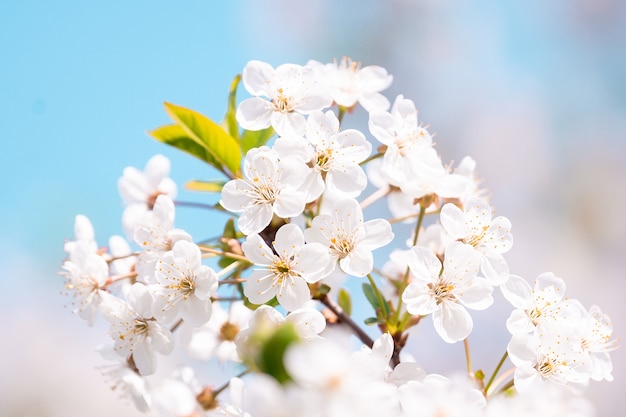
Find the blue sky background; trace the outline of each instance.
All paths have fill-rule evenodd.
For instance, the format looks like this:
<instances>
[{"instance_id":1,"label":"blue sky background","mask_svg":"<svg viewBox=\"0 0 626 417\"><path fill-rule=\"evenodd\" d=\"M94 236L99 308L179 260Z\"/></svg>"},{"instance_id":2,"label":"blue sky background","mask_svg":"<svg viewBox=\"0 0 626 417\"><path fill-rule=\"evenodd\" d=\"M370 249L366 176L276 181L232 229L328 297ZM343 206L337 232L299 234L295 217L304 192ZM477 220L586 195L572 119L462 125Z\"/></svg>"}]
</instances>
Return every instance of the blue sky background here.
<instances>
[{"instance_id":1,"label":"blue sky background","mask_svg":"<svg viewBox=\"0 0 626 417\"><path fill-rule=\"evenodd\" d=\"M422 120L436 132L437 147L447 162L472 154L498 213L512 219L515 245L508 258L512 271L529 279L550 269L568 281L568 294L588 305L596 303L613 316L618 333L624 335L623 284L626 247L626 163L626 6L618 0L528 1L524 2L400 1L291 2L286 0L223 2L195 1L134 1L25 1L0 3L0 119L2 126L0 172L4 187L0 215L0 261L4 268L0 288L5 295L0 312L7 334L0 352L0 371L16 376L10 385L5 377L0 388L14 400L0 402L0 414L8 416L33 412L33 398L40 399L39 415L82 415L85 407L114 401L92 366L100 364L91 347L106 340L106 335L91 331L65 309L57 271L63 259L62 241L72 236L74 216L80 212L92 219L99 243L105 244L110 234L121 234L121 203L115 183L126 165L142 167L154 153L163 153L172 160L172 176L180 186L190 178L214 178L214 174L199 162L149 138L145 131L169 122L161 103L168 101L201 111L216 120L222 119L229 82L251 58L277 65L286 62L304 63L309 59L327 61L347 55L365 64L384 65L395 78L387 94L390 99L401 93L415 101ZM623 404L616 394L626 378L624 355L620 350L614 353L616 382L593 385L589 392L602 416L621 415ZM179 210L177 224L199 236L209 232L211 219L190 209ZM416 346L416 352L435 367L434 351L441 350L460 356L455 347L435 345L432 350ZM183 192L181 198L203 202L206 196ZM488 330L475 336L485 338L485 346L493 344ZM489 324L507 317L479 316ZM122 406L117 412L133 416L133 411ZM67 385L68 389L47 389L55 385ZM498 350L507 342L503 334Z\"/></svg>"}]
</instances>

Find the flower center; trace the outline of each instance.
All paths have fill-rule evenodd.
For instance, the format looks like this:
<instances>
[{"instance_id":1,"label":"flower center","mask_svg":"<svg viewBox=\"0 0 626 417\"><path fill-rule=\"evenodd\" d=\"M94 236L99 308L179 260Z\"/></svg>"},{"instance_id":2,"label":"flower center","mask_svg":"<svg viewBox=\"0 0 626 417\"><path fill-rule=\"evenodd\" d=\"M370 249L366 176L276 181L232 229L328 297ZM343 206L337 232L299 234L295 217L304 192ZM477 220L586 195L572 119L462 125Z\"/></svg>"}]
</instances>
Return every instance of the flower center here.
<instances>
[{"instance_id":1,"label":"flower center","mask_svg":"<svg viewBox=\"0 0 626 417\"><path fill-rule=\"evenodd\" d=\"M284 113L292 112L293 110L292 97L285 95L284 90L280 87L277 91L277 95L273 98L272 102L275 110L279 112Z\"/></svg>"},{"instance_id":2,"label":"flower center","mask_svg":"<svg viewBox=\"0 0 626 417\"><path fill-rule=\"evenodd\" d=\"M219 332L219 336L220 340L225 341L234 341L240 330L236 324L226 321L221 327Z\"/></svg>"},{"instance_id":3,"label":"flower center","mask_svg":"<svg viewBox=\"0 0 626 417\"><path fill-rule=\"evenodd\" d=\"M320 171L328 171L331 167L333 159L333 149L325 149L318 152L316 156L316 169Z\"/></svg>"},{"instance_id":4,"label":"flower center","mask_svg":"<svg viewBox=\"0 0 626 417\"><path fill-rule=\"evenodd\" d=\"M537 364L535 368L541 375L543 377L547 378L555 374L557 370L558 365L556 360L548 357L546 357L542 362Z\"/></svg>"},{"instance_id":5,"label":"flower center","mask_svg":"<svg viewBox=\"0 0 626 417\"><path fill-rule=\"evenodd\" d=\"M354 243L352 237L347 237L337 236L339 237L334 237L330 239L331 244L330 248L335 254L337 256L341 259L345 258L352 250L354 247Z\"/></svg>"},{"instance_id":6,"label":"flower center","mask_svg":"<svg viewBox=\"0 0 626 417\"><path fill-rule=\"evenodd\" d=\"M289 265L286 261L282 259L278 259L270 266L270 271L274 273L276 280L279 284L282 284L283 280L289 276L293 273Z\"/></svg>"},{"instance_id":7,"label":"flower center","mask_svg":"<svg viewBox=\"0 0 626 417\"><path fill-rule=\"evenodd\" d=\"M175 290L179 291L182 295L183 299L187 299L189 295L193 293L195 289L195 278L196 278L194 274L189 274L191 275L186 275L176 283L170 284L169 288Z\"/></svg>"},{"instance_id":8,"label":"flower center","mask_svg":"<svg viewBox=\"0 0 626 417\"><path fill-rule=\"evenodd\" d=\"M428 286L430 290L433 297L435 298L438 305L446 299L450 299L454 300L455 296L451 293L455 289L454 285L441 280L436 283L429 283Z\"/></svg>"}]
</instances>

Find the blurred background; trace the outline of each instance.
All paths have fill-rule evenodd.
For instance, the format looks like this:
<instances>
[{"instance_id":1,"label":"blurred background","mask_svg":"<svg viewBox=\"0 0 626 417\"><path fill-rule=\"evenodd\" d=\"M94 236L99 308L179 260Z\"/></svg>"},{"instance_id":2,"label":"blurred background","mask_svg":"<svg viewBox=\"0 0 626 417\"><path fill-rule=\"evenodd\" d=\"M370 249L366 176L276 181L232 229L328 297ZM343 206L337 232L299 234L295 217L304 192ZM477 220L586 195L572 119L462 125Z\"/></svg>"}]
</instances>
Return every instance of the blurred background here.
<instances>
[{"instance_id":1,"label":"blurred background","mask_svg":"<svg viewBox=\"0 0 626 417\"><path fill-rule=\"evenodd\" d=\"M445 162L458 161L471 154L497 213L512 220L515 245L506 257L512 272L531 280L547 270L567 280L567 294L588 306L596 304L613 318L616 336L626 334L624 309L626 249L626 3L619 0L569 0L512 2L443 0L363 0L296 2L286 0L217 2L113 1L103 2L26 0L0 3L0 94L2 203L0 207L1 318L0 371L0 416L134 416L138 414L112 392L96 367L105 363L94 351L94 346L108 341L104 322L91 329L69 311L58 271L64 257L63 240L73 237L74 215L81 213L91 218L99 245L105 245L111 234L123 234L120 220L122 204L115 185L125 166L142 167L154 153L163 153L172 160L172 178L181 186L188 178L213 179L215 173L186 155L153 141L144 132L169 122L162 106L164 100L195 109L218 121L223 116L229 83L251 58L277 65L288 62L303 64L310 59L327 62L345 55L363 63L384 66L395 78L385 95L393 100L398 93L415 101L422 121L436 134L437 147ZM491 372L509 340L503 324L511 308L499 299L493 309L474 315L477 327L471 338L476 367ZM412 337L408 348L429 372L445 373L464 366L462 345L436 344L432 323L424 323ZM612 353L615 381L592 384L586 393L602 416L623 416L626 362L623 348ZM200 237L210 234L213 219L193 208L177 211L177 225ZM181 191L180 200L208 201L206 196Z\"/></svg>"}]
</instances>

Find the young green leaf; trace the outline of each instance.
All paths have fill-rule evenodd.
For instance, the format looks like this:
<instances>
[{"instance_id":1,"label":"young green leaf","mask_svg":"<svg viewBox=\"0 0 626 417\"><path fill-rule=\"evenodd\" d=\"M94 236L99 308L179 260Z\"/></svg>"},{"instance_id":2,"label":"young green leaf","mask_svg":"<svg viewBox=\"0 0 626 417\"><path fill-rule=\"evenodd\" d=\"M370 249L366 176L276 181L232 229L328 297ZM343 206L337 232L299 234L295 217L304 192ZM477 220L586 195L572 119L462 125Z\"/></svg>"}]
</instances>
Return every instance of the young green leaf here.
<instances>
[{"instance_id":1,"label":"young green leaf","mask_svg":"<svg viewBox=\"0 0 626 417\"><path fill-rule=\"evenodd\" d=\"M220 193L226 181L218 180L207 181L197 180L190 180L185 183L185 189L192 191L207 192Z\"/></svg>"},{"instance_id":2,"label":"young green leaf","mask_svg":"<svg viewBox=\"0 0 626 417\"><path fill-rule=\"evenodd\" d=\"M227 109L223 124L225 125L227 130L231 136L237 140L239 140L239 128L238 124L236 120L236 97L237 89L238 85L241 80L241 76L242 75L238 74L231 83L229 93Z\"/></svg>"},{"instance_id":3,"label":"young green leaf","mask_svg":"<svg viewBox=\"0 0 626 417\"><path fill-rule=\"evenodd\" d=\"M347 316L351 316L352 307L352 303L351 298L349 293L345 288L341 288L339 291L338 296L338 303L339 305Z\"/></svg>"},{"instance_id":4,"label":"young green leaf","mask_svg":"<svg viewBox=\"0 0 626 417\"><path fill-rule=\"evenodd\" d=\"M262 146L267 143L267 142L275 133L273 127L269 127L262 130L256 131L244 130L243 134L242 134L240 139L242 151L245 153L249 151L250 149Z\"/></svg>"},{"instance_id":5,"label":"young green leaf","mask_svg":"<svg viewBox=\"0 0 626 417\"><path fill-rule=\"evenodd\" d=\"M175 124L168 124L147 132L148 134L158 141L167 144L192 155L209 164L219 170L221 170L221 165L213 156L209 151L204 144L198 142L189 136L182 126Z\"/></svg>"},{"instance_id":6,"label":"young green leaf","mask_svg":"<svg viewBox=\"0 0 626 417\"><path fill-rule=\"evenodd\" d=\"M217 162L227 169L235 176L240 176L240 165L242 157L241 149L236 140L221 127L207 117L193 110L166 102L165 107L168 114L177 124L181 126L190 137L200 144L203 144Z\"/></svg>"}]
</instances>

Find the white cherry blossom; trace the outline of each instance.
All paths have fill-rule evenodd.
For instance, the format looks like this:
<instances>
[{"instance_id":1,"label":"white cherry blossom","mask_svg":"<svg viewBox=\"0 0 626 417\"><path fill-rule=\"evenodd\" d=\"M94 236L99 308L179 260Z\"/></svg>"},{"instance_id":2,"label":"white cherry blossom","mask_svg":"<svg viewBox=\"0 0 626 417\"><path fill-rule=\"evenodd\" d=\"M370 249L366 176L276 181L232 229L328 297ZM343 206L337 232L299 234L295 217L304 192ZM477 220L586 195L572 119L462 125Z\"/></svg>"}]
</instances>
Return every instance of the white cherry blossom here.
<instances>
[{"instance_id":1,"label":"white cherry blossom","mask_svg":"<svg viewBox=\"0 0 626 417\"><path fill-rule=\"evenodd\" d=\"M76 215L74 225L74 230L75 240L71 241L65 241L63 249L72 261L72 253L79 242L82 247L79 251L84 252L86 243L89 252L97 253L98 248L95 239L95 234L94 229L89 219L83 215Z\"/></svg>"},{"instance_id":2,"label":"white cherry blossom","mask_svg":"<svg viewBox=\"0 0 626 417\"><path fill-rule=\"evenodd\" d=\"M241 362L236 350L234 340L241 330L246 327L252 311L241 302L232 302L227 309L223 308L218 301L214 301L211 316L208 322L201 326L193 326L183 323L179 329L181 343L187 350L192 357L203 360L215 358L222 362Z\"/></svg>"},{"instance_id":3,"label":"white cherry blossom","mask_svg":"<svg viewBox=\"0 0 626 417\"><path fill-rule=\"evenodd\" d=\"M329 89L335 103L349 109L354 107L358 101L368 113L375 110L387 110L390 104L388 99L379 92L389 87L393 79L383 67L373 65L362 67L360 63L344 56L341 61L325 64L312 60L306 65L319 69Z\"/></svg>"},{"instance_id":4,"label":"white cherry blossom","mask_svg":"<svg viewBox=\"0 0 626 417\"><path fill-rule=\"evenodd\" d=\"M172 249L176 242L181 241L191 242L191 237L188 233L181 229L174 228L175 212L175 207L173 202L169 196L165 195L158 195L153 210L146 212L141 220L136 226L134 236L134 240L138 245L144 249L139 255L136 266L138 277L146 283L154 283L154 273L157 260L164 254Z\"/></svg>"},{"instance_id":5,"label":"white cherry blossom","mask_svg":"<svg viewBox=\"0 0 626 417\"><path fill-rule=\"evenodd\" d=\"M63 263L61 275L65 276L65 287L73 296L75 308L73 311L76 313L90 325L94 323L98 309L103 299L106 295L104 288L109 277L109 268L105 260L99 255L92 252L93 248L92 242L88 240L79 240L74 242L71 249L71 260L69 259Z\"/></svg>"},{"instance_id":6,"label":"white cherry blossom","mask_svg":"<svg viewBox=\"0 0 626 417\"><path fill-rule=\"evenodd\" d=\"M420 381L410 381L399 388L399 397L404 415L418 417L482 417L486 401L482 393L477 389L464 382L453 381L443 376L435 374L429 374Z\"/></svg>"},{"instance_id":7,"label":"white cherry blossom","mask_svg":"<svg viewBox=\"0 0 626 417\"><path fill-rule=\"evenodd\" d=\"M357 201L349 198L344 198L335 203L330 213L317 216L313 219L311 227L305 230L305 234L307 242L316 242L324 244L328 248L331 260L328 273L334 270L337 260L342 271L357 277L364 277L373 270L373 256L372 251L385 245L392 241L394 236L389 222L383 219L364 221L362 211Z\"/></svg>"},{"instance_id":8,"label":"white cherry blossom","mask_svg":"<svg viewBox=\"0 0 626 417\"><path fill-rule=\"evenodd\" d=\"M323 278L323 273L330 260L326 246L319 243L305 243L304 234L300 228L293 224L287 224L278 229L273 244L273 251L258 234L249 235L247 239L242 245L242 249L247 258L255 265L255 269L245 284L244 293L253 304L263 304L276 296L278 302L288 311L292 311L302 307L311 298L308 284L316 282Z\"/></svg>"},{"instance_id":9,"label":"white cherry blossom","mask_svg":"<svg viewBox=\"0 0 626 417\"><path fill-rule=\"evenodd\" d=\"M156 293L155 313L167 322L172 322L179 317L191 325L199 326L207 322L210 318L212 309L211 296L215 295L218 285L217 275L210 267L201 264L201 255L199 247L193 243L185 241L178 241L171 251L165 253L158 261L155 271L158 285L154 286L152 290Z\"/></svg>"},{"instance_id":10,"label":"white cherry blossom","mask_svg":"<svg viewBox=\"0 0 626 417\"><path fill-rule=\"evenodd\" d=\"M325 187L329 187L335 191L349 197L357 197L367 184L367 177L359 164L371 154L371 145L362 133L354 129L348 129L340 131L338 118L330 110L325 113L319 111L311 113L307 119L306 128L306 139L299 137L281 137L277 139L274 148L280 156L297 155L307 164L313 167L310 176L303 186L309 189L310 195L309 199L315 199L321 194Z\"/></svg>"},{"instance_id":11,"label":"white cherry blossom","mask_svg":"<svg viewBox=\"0 0 626 417\"><path fill-rule=\"evenodd\" d=\"M442 263L430 250L420 247L414 247L409 254L409 267L415 279L407 286L402 296L408 312L414 315L425 315L432 314L433 323L437 332L445 342L452 343L465 339L470 333L473 327L473 321L465 307L478 310L483 310L490 306L493 302L492 294L493 288L484 278L477 276L480 259L478 254L466 245L458 242L453 242L446 248L442 272Z\"/></svg>"},{"instance_id":12,"label":"white cherry blossom","mask_svg":"<svg viewBox=\"0 0 626 417\"><path fill-rule=\"evenodd\" d=\"M274 214L283 218L293 217L301 214L305 207L307 195L301 187L306 177L309 168L298 159L294 157L279 159L277 153L266 146L252 149L247 153L244 163L244 171L245 179L239 179L231 180L223 186L220 204L229 211L242 213L238 219L238 226L245 235L259 233L270 224Z\"/></svg>"},{"instance_id":13,"label":"white cherry blossom","mask_svg":"<svg viewBox=\"0 0 626 417\"><path fill-rule=\"evenodd\" d=\"M156 352L168 355L174 347L171 331L153 318L153 309L154 299L151 293L145 285L136 282L128 292L126 302L113 296L107 297L101 308L103 315L111 324L109 333L114 341L114 348L118 355L126 358L131 357L140 374L147 375L154 373L156 369Z\"/></svg>"},{"instance_id":14,"label":"white cherry blossom","mask_svg":"<svg viewBox=\"0 0 626 417\"><path fill-rule=\"evenodd\" d=\"M126 233L129 237L133 237L135 227L147 211L151 210L156 200L157 196L164 194L173 199L176 197L177 189L176 183L169 177L170 171L170 162L168 158L162 155L157 154L148 161L143 171L133 167L126 167L123 172L123 176L118 179L118 189L125 205L125 209L122 218L124 229Z\"/></svg>"},{"instance_id":15,"label":"white cherry blossom","mask_svg":"<svg viewBox=\"0 0 626 417\"><path fill-rule=\"evenodd\" d=\"M463 210L453 203L446 204L441 208L440 220L442 227L454 239L460 240L475 249L481 256L481 271L493 286L500 285L509 278L509 267L502 254L509 251L513 243L513 238L510 232L511 223L506 217L500 216L493 218L492 211L488 202L481 198L470 198L464 206Z\"/></svg>"},{"instance_id":16,"label":"white cherry blossom","mask_svg":"<svg viewBox=\"0 0 626 417\"><path fill-rule=\"evenodd\" d=\"M589 366L592 379L598 381L605 380L612 381L613 377L612 373L613 367L609 352L617 348L616 340L612 339L613 333L613 327L610 318L600 310L600 308L594 305L588 311L584 310L583 315L580 319L579 324L575 326L576 330L575 335L578 346L574 346L574 349L583 353L587 358L587 362Z\"/></svg>"},{"instance_id":17,"label":"white cherry blossom","mask_svg":"<svg viewBox=\"0 0 626 417\"><path fill-rule=\"evenodd\" d=\"M507 329L513 335L533 332L541 324L554 324L561 323L565 320L579 320L584 309L579 303L565 299L565 282L551 273L544 273L539 275L532 286L522 278L516 275L511 275L508 281L500 287L505 297L516 309L512 311L506 323Z\"/></svg>"},{"instance_id":18,"label":"white cherry blossom","mask_svg":"<svg viewBox=\"0 0 626 417\"><path fill-rule=\"evenodd\" d=\"M573 336L575 329L571 326L550 326L550 331L540 334L519 334L513 335L507 347L508 356L516 367L514 378L515 387L522 395L533 388L541 388L552 385L564 388L579 393L581 388L587 385L590 378L589 365L582 353L573 349L574 340Z\"/></svg>"},{"instance_id":19,"label":"white cherry blossom","mask_svg":"<svg viewBox=\"0 0 626 417\"><path fill-rule=\"evenodd\" d=\"M259 61L250 61L243 70L242 79L245 88L254 97L242 101L237 108L236 118L243 129L254 130L259 130L272 126L277 133L281 136L292 134L303 135L305 126L305 115L317 110L321 110L328 107L332 104L332 98L319 82L312 68L293 64L283 64L274 69L270 64Z\"/></svg>"}]
</instances>

